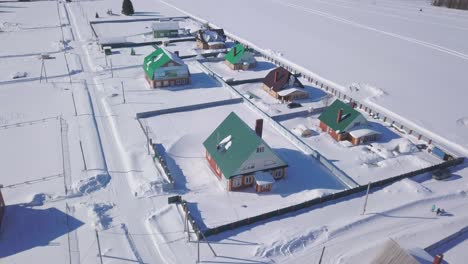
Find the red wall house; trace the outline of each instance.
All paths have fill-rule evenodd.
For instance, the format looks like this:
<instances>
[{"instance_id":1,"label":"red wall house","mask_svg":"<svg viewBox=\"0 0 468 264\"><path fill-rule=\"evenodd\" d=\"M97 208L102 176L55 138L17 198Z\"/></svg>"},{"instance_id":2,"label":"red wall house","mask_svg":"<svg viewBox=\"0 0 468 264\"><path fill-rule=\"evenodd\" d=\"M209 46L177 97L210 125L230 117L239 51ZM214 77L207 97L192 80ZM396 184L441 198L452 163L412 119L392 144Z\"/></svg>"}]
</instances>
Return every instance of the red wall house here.
<instances>
[{"instance_id":1,"label":"red wall house","mask_svg":"<svg viewBox=\"0 0 468 264\"><path fill-rule=\"evenodd\" d=\"M346 133L335 133L337 132L327 126L326 124L321 121L319 126L322 130L323 131L328 133L331 137L337 141L341 141L349 139L348 138L348 134Z\"/></svg>"}]
</instances>

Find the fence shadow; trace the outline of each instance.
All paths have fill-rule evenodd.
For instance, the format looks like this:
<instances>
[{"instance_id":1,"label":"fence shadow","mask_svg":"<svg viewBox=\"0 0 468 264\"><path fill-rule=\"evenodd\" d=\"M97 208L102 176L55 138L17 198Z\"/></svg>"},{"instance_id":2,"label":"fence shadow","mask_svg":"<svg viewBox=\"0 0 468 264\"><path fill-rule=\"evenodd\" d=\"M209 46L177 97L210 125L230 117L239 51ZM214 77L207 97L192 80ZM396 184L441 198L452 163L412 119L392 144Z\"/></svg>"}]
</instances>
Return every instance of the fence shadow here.
<instances>
[{"instance_id":1,"label":"fence shadow","mask_svg":"<svg viewBox=\"0 0 468 264\"><path fill-rule=\"evenodd\" d=\"M0 237L0 259L37 247L46 246L58 238L77 229L85 223L65 213L54 207L45 209L38 209L21 204L6 206L2 227L3 231Z\"/></svg>"}]
</instances>

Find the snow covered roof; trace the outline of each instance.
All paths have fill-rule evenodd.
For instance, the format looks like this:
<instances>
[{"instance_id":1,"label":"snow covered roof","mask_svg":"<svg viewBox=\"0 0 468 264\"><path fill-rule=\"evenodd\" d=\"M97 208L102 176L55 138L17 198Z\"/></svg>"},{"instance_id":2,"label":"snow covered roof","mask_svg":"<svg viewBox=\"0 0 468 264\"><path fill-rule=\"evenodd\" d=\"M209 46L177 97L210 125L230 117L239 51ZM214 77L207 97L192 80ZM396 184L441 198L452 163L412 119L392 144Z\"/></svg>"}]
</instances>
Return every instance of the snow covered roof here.
<instances>
[{"instance_id":1,"label":"snow covered roof","mask_svg":"<svg viewBox=\"0 0 468 264\"><path fill-rule=\"evenodd\" d=\"M254 175L255 180L258 186L259 185L264 185L273 184L275 181L271 174L269 172L261 171L260 172L256 172Z\"/></svg>"},{"instance_id":2,"label":"snow covered roof","mask_svg":"<svg viewBox=\"0 0 468 264\"><path fill-rule=\"evenodd\" d=\"M100 38L99 40L99 44L100 42L101 46L106 45L117 43L126 43L127 41L126 37L110 37L108 38Z\"/></svg>"},{"instance_id":3,"label":"snow covered roof","mask_svg":"<svg viewBox=\"0 0 468 264\"><path fill-rule=\"evenodd\" d=\"M394 240L390 239L382 246L379 255L372 260L371 264L420 264L420 262L418 261L410 254L397 243Z\"/></svg>"},{"instance_id":4,"label":"snow covered roof","mask_svg":"<svg viewBox=\"0 0 468 264\"><path fill-rule=\"evenodd\" d=\"M175 21L160 21L158 22L153 22L152 25L152 29L156 31L161 30L177 30L181 27L179 27L179 23Z\"/></svg>"},{"instance_id":5,"label":"snow covered roof","mask_svg":"<svg viewBox=\"0 0 468 264\"><path fill-rule=\"evenodd\" d=\"M210 43L220 43L224 44L225 38L224 30L222 29L211 29L209 30L199 30L198 34L197 35L197 39L198 39L203 42Z\"/></svg>"},{"instance_id":6,"label":"snow covered roof","mask_svg":"<svg viewBox=\"0 0 468 264\"><path fill-rule=\"evenodd\" d=\"M287 96L295 92L299 92L306 93L303 89L294 88L291 88L283 90L279 92L278 91L278 95L283 96Z\"/></svg>"},{"instance_id":7,"label":"snow covered roof","mask_svg":"<svg viewBox=\"0 0 468 264\"><path fill-rule=\"evenodd\" d=\"M380 132L371 129L371 128L364 126L359 126L349 131L349 133L352 137L357 138L359 138L367 136L376 135L380 134Z\"/></svg>"},{"instance_id":8,"label":"snow covered roof","mask_svg":"<svg viewBox=\"0 0 468 264\"><path fill-rule=\"evenodd\" d=\"M263 80L263 84L277 92L291 88L304 88L303 84L299 80L299 79L286 69L282 67L279 67L272 70L267 74ZM292 92L294 91L289 91Z\"/></svg>"}]
</instances>

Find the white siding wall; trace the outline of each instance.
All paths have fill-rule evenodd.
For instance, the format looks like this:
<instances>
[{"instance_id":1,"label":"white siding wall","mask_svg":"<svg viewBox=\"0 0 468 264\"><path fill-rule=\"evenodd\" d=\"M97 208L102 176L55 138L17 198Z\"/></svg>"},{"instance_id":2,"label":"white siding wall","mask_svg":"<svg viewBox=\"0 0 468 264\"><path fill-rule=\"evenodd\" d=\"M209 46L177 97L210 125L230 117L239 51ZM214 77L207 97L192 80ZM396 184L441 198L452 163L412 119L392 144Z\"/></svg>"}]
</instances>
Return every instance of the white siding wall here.
<instances>
[{"instance_id":1,"label":"white siding wall","mask_svg":"<svg viewBox=\"0 0 468 264\"><path fill-rule=\"evenodd\" d=\"M254 151L250 156L234 174L247 174L255 171L264 170L269 170L267 169L288 165L283 161L266 145L262 143L258 147L263 147L264 151L262 152L257 152L257 147ZM253 168L247 169L245 168L252 167L248 165L253 165Z\"/></svg>"}]
</instances>

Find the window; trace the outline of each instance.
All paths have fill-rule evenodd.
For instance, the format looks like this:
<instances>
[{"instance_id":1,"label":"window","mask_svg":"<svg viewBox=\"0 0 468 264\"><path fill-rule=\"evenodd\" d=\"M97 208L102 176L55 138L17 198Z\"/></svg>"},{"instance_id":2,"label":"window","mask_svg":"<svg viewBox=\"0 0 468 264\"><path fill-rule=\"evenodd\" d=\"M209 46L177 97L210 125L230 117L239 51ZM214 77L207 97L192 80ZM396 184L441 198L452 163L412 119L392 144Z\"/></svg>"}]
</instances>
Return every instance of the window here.
<instances>
[{"instance_id":1,"label":"window","mask_svg":"<svg viewBox=\"0 0 468 264\"><path fill-rule=\"evenodd\" d=\"M247 185L252 184L253 181L253 177L251 176L245 176L245 184Z\"/></svg>"},{"instance_id":2,"label":"window","mask_svg":"<svg viewBox=\"0 0 468 264\"><path fill-rule=\"evenodd\" d=\"M181 84L181 79L176 79L176 84L179 85Z\"/></svg>"},{"instance_id":3,"label":"window","mask_svg":"<svg viewBox=\"0 0 468 264\"><path fill-rule=\"evenodd\" d=\"M246 166L244 166L243 170L249 170L254 168L255 167L254 163L248 163L250 164L246 164Z\"/></svg>"},{"instance_id":4,"label":"window","mask_svg":"<svg viewBox=\"0 0 468 264\"><path fill-rule=\"evenodd\" d=\"M240 187L242 183L242 178L240 177L236 177L232 179L232 187L235 188Z\"/></svg>"},{"instance_id":5,"label":"window","mask_svg":"<svg viewBox=\"0 0 468 264\"><path fill-rule=\"evenodd\" d=\"M261 147L257 147L257 151L255 152L259 153L264 152L264 148L262 145Z\"/></svg>"},{"instance_id":6,"label":"window","mask_svg":"<svg viewBox=\"0 0 468 264\"><path fill-rule=\"evenodd\" d=\"M356 127L362 124L360 122L356 122L356 124L355 122L353 126Z\"/></svg>"}]
</instances>

